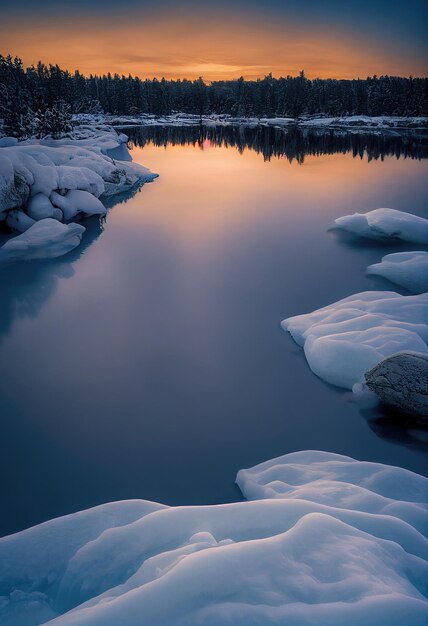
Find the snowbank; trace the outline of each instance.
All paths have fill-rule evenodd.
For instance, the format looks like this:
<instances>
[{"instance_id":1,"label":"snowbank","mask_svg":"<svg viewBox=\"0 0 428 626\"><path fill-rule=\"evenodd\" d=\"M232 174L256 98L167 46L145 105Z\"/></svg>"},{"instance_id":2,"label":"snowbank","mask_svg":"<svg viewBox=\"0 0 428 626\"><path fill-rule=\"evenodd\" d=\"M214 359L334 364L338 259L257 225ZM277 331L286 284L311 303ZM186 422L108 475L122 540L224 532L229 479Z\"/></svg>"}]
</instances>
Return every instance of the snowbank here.
<instances>
[{"instance_id":1,"label":"snowbank","mask_svg":"<svg viewBox=\"0 0 428 626\"><path fill-rule=\"evenodd\" d=\"M128 116L120 116L108 114L76 114L73 121L84 124L110 124L116 127L139 126L188 126L201 124L209 126L227 126L234 125L257 126L255 125L282 127L293 126L316 128L344 129L353 132L369 132L397 134L410 129L423 130L428 129L428 117L368 116L318 117L303 116L298 119L280 116L272 117L235 117L225 114L198 115L185 113L177 113L169 115L159 116L151 114L144 114Z\"/></svg>"},{"instance_id":2,"label":"snowbank","mask_svg":"<svg viewBox=\"0 0 428 626\"><path fill-rule=\"evenodd\" d=\"M399 351L413 351L428 354L428 293L412 296L403 296L394 292L365 291L348 297L308 314L294 316L284 320L282 324L283 329L289 331L295 341L304 348L305 356L312 371L328 383L349 389L356 383L364 382L364 373L372 368L384 358Z\"/></svg>"},{"instance_id":3,"label":"snowbank","mask_svg":"<svg viewBox=\"0 0 428 626\"><path fill-rule=\"evenodd\" d=\"M20 143L3 140L0 146L0 220L6 221L10 228L23 232L30 228L36 221L48 218L60 221L68 221L80 213L84 216L107 213L101 199L123 192L143 183L151 181L157 176L145 168L132 162L126 145L127 137L122 134L118 135L111 127L101 126L81 126L63 139L28 140Z\"/></svg>"},{"instance_id":4,"label":"snowbank","mask_svg":"<svg viewBox=\"0 0 428 626\"><path fill-rule=\"evenodd\" d=\"M367 274L372 275L379 275L414 293L420 293L428 291L428 252L422 251L416 251L412 252L403 252L387 255L383 257L381 262L367 267Z\"/></svg>"},{"instance_id":5,"label":"snowbank","mask_svg":"<svg viewBox=\"0 0 428 626\"><path fill-rule=\"evenodd\" d=\"M237 482L249 502L211 506L167 507L142 501L112 503L52 521L0 540L0 621L3 626L15 626L48 623L57 626L191 626L313 624L320 626L396 624L420 625L428 619L426 591L428 543L424 533L426 527L428 480L407 470L365 462L330 453L309 451L290 454L238 473Z\"/></svg>"},{"instance_id":6,"label":"snowbank","mask_svg":"<svg viewBox=\"0 0 428 626\"><path fill-rule=\"evenodd\" d=\"M379 208L364 214L356 213L338 218L334 221L334 228L341 229L358 236L382 241L396 239L415 243L428 245L428 220L408 213L388 208Z\"/></svg>"},{"instance_id":7,"label":"snowbank","mask_svg":"<svg viewBox=\"0 0 428 626\"><path fill-rule=\"evenodd\" d=\"M319 117L307 118L302 120L302 125L307 127L311 126L320 127L345 128L355 130L361 129L362 131L371 130L384 131L393 130L398 131L401 129L426 129L428 126L428 117L420 116L410 116L406 117L400 116L378 116L352 115L351 116L329 117Z\"/></svg>"},{"instance_id":8,"label":"snowbank","mask_svg":"<svg viewBox=\"0 0 428 626\"><path fill-rule=\"evenodd\" d=\"M72 250L80 244L85 228L81 225L76 223L64 224L52 218L46 218L36 222L23 233L7 241L0 250L0 260L28 260L40 258L55 258L63 255Z\"/></svg>"}]
</instances>

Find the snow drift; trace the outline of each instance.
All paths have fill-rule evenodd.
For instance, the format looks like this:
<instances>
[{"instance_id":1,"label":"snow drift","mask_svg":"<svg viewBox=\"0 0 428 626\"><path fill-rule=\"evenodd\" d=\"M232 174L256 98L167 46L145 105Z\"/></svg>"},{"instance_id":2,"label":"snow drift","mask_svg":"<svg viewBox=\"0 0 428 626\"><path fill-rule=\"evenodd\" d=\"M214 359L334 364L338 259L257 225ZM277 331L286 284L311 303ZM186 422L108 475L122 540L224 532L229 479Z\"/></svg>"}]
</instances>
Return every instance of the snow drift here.
<instances>
[{"instance_id":1,"label":"snow drift","mask_svg":"<svg viewBox=\"0 0 428 626\"><path fill-rule=\"evenodd\" d=\"M177 113L159 116L144 113L136 115L90 114L77 114L73 116L74 120L80 123L92 125L97 124L110 124L116 127L143 126L191 126L202 124L208 126L229 126L233 125L250 126L300 127L305 128L321 128L345 130L353 133L368 132L397 135L403 132L417 129L424 130L428 127L428 118L421 116L368 116L360 115L331 117L303 116L298 119L290 117L277 116L273 117L254 117L232 116L228 114L211 114L201 115L186 113Z\"/></svg>"},{"instance_id":2,"label":"snow drift","mask_svg":"<svg viewBox=\"0 0 428 626\"><path fill-rule=\"evenodd\" d=\"M391 254L384 256L380 263L370 265L367 269L367 274L372 275L379 275L414 293L420 293L428 291L428 252L422 251L415 251L413 252L403 252Z\"/></svg>"},{"instance_id":3,"label":"snow drift","mask_svg":"<svg viewBox=\"0 0 428 626\"><path fill-rule=\"evenodd\" d=\"M364 374L387 356L402 351L412 351L428 354L428 293L412 296L403 296L394 292L365 291L348 297L308 314L299 315L283 320L282 327L289 332L295 341L304 348L305 356L312 371L325 381L336 386L352 389L353 385L364 381Z\"/></svg>"},{"instance_id":4,"label":"snow drift","mask_svg":"<svg viewBox=\"0 0 428 626\"><path fill-rule=\"evenodd\" d=\"M48 219L67 222L79 215L105 215L106 209L101 200L153 180L157 176L144 167L132 162L126 145L127 137L106 126L84 127L78 127L69 137L61 139L28 140L23 142L10 141L6 138L0 141L0 221L5 221L10 228L22 233L31 228L36 221ZM39 253L42 257L42 246Z\"/></svg>"},{"instance_id":5,"label":"snow drift","mask_svg":"<svg viewBox=\"0 0 428 626\"><path fill-rule=\"evenodd\" d=\"M427 588L428 546L426 535L428 480L406 470L324 452L307 451L289 454L238 473L237 482L249 502L210 506L168 507L144 501L127 501L108 504L51 521L0 540L0 622L5 626L48 624L55 626L163 626L280 625L331 625L423 624L428 618Z\"/></svg>"},{"instance_id":6,"label":"snow drift","mask_svg":"<svg viewBox=\"0 0 428 626\"><path fill-rule=\"evenodd\" d=\"M4 244L0 250L0 260L12 260L44 258L55 258L64 254L72 250L80 244L85 229L82 225L74 223L64 224L50 218L46 218L34 223L27 231L16 237L12 238Z\"/></svg>"},{"instance_id":7,"label":"snow drift","mask_svg":"<svg viewBox=\"0 0 428 626\"><path fill-rule=\"evenodd\" d=\"M383 241L394 239L406 241L414 243L428 245L428 220L415 215L389 208L379 208L364 214L357 213L337 218L334 223L334 228L344 230L358 236Z\"/></svg>"}]
</instances>

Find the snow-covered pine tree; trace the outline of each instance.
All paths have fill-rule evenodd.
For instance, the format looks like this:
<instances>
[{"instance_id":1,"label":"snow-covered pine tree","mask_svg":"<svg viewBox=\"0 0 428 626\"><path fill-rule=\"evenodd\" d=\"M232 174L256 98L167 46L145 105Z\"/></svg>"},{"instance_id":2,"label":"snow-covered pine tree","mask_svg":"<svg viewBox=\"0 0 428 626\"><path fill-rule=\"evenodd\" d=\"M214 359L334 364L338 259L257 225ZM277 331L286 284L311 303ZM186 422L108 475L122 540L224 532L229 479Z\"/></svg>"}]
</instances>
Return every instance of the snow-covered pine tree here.
<instances>
[{"instance_id":1,"label":"snow-covered pine tree","mask_svg":"<svg viewBox=\"0 0 428 626\"><path fill-rule=\"evenodd\" d=\"M54 138L59 138L64 134L70 132L72 129L71 107L67 103L62 100L57 100L54 104L51 109L48 109L43 113L39 111L37 115L38 125L36 132L39 137L50 135Z\"/></svg>"}]
</instances>

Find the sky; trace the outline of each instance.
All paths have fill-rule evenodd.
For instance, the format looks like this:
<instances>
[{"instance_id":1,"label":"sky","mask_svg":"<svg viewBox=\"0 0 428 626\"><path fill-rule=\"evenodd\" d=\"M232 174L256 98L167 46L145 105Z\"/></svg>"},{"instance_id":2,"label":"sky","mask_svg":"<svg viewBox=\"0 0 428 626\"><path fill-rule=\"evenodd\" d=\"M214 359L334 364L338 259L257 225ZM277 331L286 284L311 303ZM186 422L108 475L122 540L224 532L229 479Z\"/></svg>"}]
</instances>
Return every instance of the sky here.
<instances>
[{"instance_id":1,"label":"sky","mask_svg":"<svg viewBox=\"0 0 428 626\"><path fill-rule=\"evenodd\" d=\"M0 54L19 55L27 66L41 61L58 65L71 71L78 68L83 74L113 72L137 75L141 77L192 78L203 76L207 81L243 77L249 79L262 77L271 71L274 76L296 75L302 68L308 77L354 78L375 75L428 76L428 0L216 0L125 0L19 0L0 0Z\"/></svg>"}]
</instances>

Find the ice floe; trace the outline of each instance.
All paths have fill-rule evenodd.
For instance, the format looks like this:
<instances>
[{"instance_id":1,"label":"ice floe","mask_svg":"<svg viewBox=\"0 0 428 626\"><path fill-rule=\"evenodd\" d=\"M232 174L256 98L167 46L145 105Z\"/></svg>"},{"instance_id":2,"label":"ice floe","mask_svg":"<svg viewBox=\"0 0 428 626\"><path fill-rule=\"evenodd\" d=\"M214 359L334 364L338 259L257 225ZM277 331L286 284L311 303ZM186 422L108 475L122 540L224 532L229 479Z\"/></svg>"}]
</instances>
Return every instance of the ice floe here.
<instances>
[{"instance_id":1,"label":"ice floe","mask_svg":"<svg viewBox=\"0 0 428 626\"><path fill-rule=\"evenodd\" d=\"M370 265L367 269L367 274L372 275L379 275L414 293L420 293L428 291L428 252L422 251L413 251L411 252L401 252L387 255L383 257L380 263Z\"/></svg>"},{"instance_id":2,"label":"ice floe","mask_svg":"<svg viewBox=\"0 0 428 626\"><path fill-rule=\"evenodd\" d=\"M4 626L47 624L54 626L220 626L228 624L243 626L267 625L370 626L381 624L423 624L428 618L426 579L428 575L427 509L428 479L403 469L354 459L326 452L308 451L289 454L238 473L237 483L249 501L223 505L169 507L140 500L111 503L51 521L0 540L0 623Z\"/></svg>"},{"instance_id":3,"label":"ice floe","mask_svg":"<svg viewBox=\"0 0 428 626\"><path fill-rule=\"evenodd\" d=\"M364 381L364 374L387 356L402 351L413 351L428 354L428 293L412 296L404 296L391 291L366 291L348 297L308 314L298 315L285 319L282 323L283 329L289 332L297 343L304 347L305 356L312 371L325 381L336 386L352 389L353 385Z\"/></svg>"},{"instance_id":4,"label":"ice floe","mask_svg":"<svg viewBox=\"0 0 428 626\"><path fill-rule=\"evenodd\" d=\"M337 218L334 223L334 228L344 230L351 233L356 236L383 241L395 239L420 244L428 245L428 220L412 214L388 208L380 208L362 214L358 213Z\"/></svg>"},{"instance_id":5,"label":"ice floe","mask_svg":"<svg viewBox=\"0 0 428 626\"><path fill-rule=\"evenodd\" d=\"M131 189L136 186L151 181L157 176L141 165L132 162L126 143L128 137L105 125L79 126L68 136L61 139L34 139L18 142L3 138L0 144L0 218L12 229L23 232L32 227L35 221L47 219L66 221L74 218L77 214L90 215L107 213L102 200ZM42 247L38 253L42 257Z\"/></svg>"}]
</instances>

